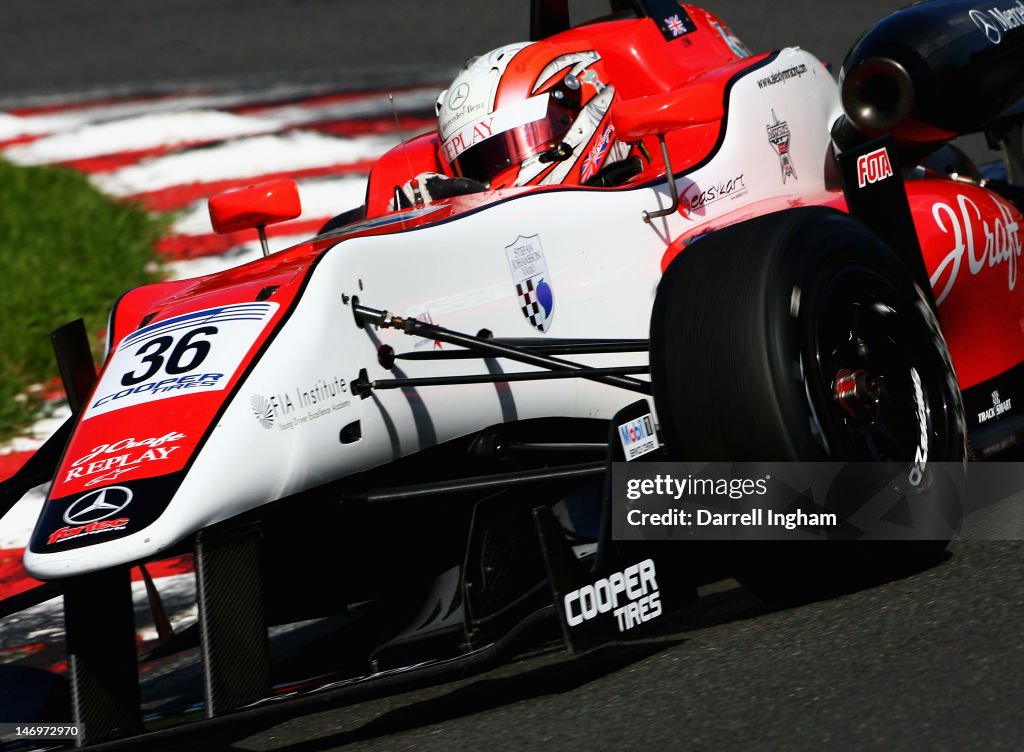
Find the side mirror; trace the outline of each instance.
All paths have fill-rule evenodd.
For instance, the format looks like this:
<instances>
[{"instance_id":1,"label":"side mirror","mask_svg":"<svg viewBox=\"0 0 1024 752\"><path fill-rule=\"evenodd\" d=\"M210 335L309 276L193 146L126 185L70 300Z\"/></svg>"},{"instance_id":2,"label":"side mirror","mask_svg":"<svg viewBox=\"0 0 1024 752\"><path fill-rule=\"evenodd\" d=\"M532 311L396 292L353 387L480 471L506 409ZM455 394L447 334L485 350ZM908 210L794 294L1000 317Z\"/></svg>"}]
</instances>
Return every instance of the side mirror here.
<instances>
[{"instance_id":1,"label":"side mirror","mask_svg":"<svg viewBox=\"0 0 1024 752\"><path fill-rule=\"evenodd\" d=\"M255 228L259 233L264 256L269 254L264 226L300 217L301 207L296 181L288 179L279 179L219 194L209 198L208 205L213 230L222 234Z\"/></svg>"},{"instance_id":2,"label":"side mirror","mask_svg":"<svg viewBox=\"0 0 1024 752\"><path fill-rule=\"evenodd\" d=\"M689 126L719 122L724 116L723 90L720 83L711 81L690 84L680 88L636 98L617 102L612 109L611 118L619 140L635 141L648 136L662 136L668 132Z\"/></svg>"},{"instance_id":3,"label":"side mirror","mask_svg":"<svg viewBox=\"0 0 1024 752\"><path fill-rule=\"evenodd\" d=\"M689 126L719 122L724 116L724 103L721 83L708 81L689 84L680 88L615 103L611 113L611 120L616 132L616 137L624 141L633 142L649 136L656 136L659 141L668 179L668 185L671 203L667 208L643 212L643 221L649 224L652 219L674 214L679 208L679 198L665 140L665 133Z\"/></svg>"}]
</instances>

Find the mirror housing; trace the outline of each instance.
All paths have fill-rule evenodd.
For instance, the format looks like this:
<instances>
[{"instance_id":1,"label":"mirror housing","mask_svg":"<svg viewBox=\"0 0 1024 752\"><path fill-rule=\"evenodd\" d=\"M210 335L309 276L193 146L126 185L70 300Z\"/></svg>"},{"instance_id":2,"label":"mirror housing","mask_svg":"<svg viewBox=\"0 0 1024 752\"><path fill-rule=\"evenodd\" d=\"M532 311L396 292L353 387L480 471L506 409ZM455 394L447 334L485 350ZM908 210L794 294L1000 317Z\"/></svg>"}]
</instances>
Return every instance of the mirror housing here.
<instances>
[{"instance_id":1,"label":"mirror housing","mask_svg":"<svg viewBox=\"0 0 1024 752\"><path fill-rule=\"evenodd\" d=\"M301 213L301 206L296 181L289 179L279 179L215 195L209 199L208 205L210 217L213 228L217 233L224 234L247 229L260 228L272 224L297 218Z\"/></svg>"},{"instance_id":2,"label":"mirror housing","mask_svg":"<svg viewBox=\"0 0 1024 752\"><path fill-rule=\"evenodd\" d=\"M664 135L669 132L690 126L719 122L724 116L724 105L721 85L716 82L700 82L664 92L617 102L612 109L611 117L618 139L632 142L644 137Z\"/></svg>"}]
</instances>

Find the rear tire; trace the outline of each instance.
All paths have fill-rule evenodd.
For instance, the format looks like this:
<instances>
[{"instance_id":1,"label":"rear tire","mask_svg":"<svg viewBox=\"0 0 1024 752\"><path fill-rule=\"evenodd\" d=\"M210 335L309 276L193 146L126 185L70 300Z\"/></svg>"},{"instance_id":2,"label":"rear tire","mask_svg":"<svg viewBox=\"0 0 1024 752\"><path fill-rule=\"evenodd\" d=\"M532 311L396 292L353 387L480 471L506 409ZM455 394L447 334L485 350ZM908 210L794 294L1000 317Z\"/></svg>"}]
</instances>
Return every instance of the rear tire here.
<instances>
[{"instance_id":1,"label":"rear tire","mask_svg":"<svg viewBox=\"0 0 1024 752\"><path fill-rule=\"evenodd\" d=\"M884 242L861 223L836 211L815 206L773 214L719 230L698 240L671 263L659 286L652 314L651 359L655 402L667 448L673 459L700 461L871 461L908 467L927 438L927 460L962 463L966 460L966 432L960 394L949 354L933 310L908 268ZM847 590L930 563L945 550L946 540L917 542L741 543L727 549L739 580L766 601L789 603ZM913 495L919 538L959 528L960 497L944 485ZM853 374L871 386L870 401L852 404L837 397L837 382ZM927 416L927 432L922 431L921 415Z\"/></svg>"}]
</instances>

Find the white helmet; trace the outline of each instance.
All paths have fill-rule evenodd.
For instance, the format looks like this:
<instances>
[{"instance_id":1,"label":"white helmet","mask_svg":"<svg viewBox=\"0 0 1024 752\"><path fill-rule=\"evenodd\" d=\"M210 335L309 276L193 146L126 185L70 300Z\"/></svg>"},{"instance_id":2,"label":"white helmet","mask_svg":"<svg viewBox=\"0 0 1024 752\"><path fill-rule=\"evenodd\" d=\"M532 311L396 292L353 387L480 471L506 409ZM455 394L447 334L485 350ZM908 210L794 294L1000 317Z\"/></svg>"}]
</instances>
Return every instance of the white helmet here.
<instances>
[{"instance_id":1,"label":"white helmet","mask_svg":"<svg viewBox=\"0 0 1024 752\"><path fill-rule=\"evenodd\" d=\"M477 180L494 188L528 185L586 184L604 164L623 159L630 153L630 145L616 141L608 113L615 96L598 52L550 42L510 44L468 61L448 89L438 98L437 109L442 158L456 175Z\"/></svg>"}]
</instances>

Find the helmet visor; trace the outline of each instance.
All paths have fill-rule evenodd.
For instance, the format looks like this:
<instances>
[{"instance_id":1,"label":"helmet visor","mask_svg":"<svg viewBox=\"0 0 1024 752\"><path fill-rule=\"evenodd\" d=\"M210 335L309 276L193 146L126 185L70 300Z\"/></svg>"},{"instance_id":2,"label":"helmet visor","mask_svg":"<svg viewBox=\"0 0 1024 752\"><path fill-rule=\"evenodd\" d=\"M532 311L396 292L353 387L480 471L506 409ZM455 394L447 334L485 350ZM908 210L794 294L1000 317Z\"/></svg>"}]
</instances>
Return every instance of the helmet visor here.
<instances>
[{"instance_id":1,"label":"helmet visor","mask_svg":"<svg viewBox=\"0 0 1024 752\"><path fill-rule=\"evenodd\" d=\"M501 109L462 128L442 143L442 153L457 175L487 183L498 173L513 165L520 164L528 158L557 146L568 132L577 115L578 103L561 101L549 95L534 96L513 107Z\"/></svg>"}]
</instances>

